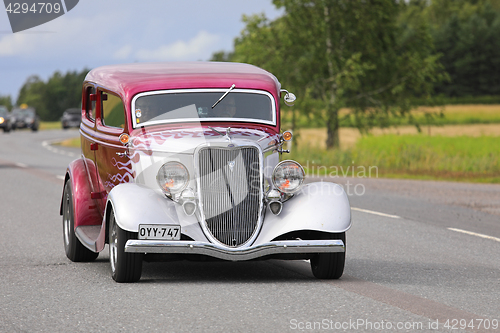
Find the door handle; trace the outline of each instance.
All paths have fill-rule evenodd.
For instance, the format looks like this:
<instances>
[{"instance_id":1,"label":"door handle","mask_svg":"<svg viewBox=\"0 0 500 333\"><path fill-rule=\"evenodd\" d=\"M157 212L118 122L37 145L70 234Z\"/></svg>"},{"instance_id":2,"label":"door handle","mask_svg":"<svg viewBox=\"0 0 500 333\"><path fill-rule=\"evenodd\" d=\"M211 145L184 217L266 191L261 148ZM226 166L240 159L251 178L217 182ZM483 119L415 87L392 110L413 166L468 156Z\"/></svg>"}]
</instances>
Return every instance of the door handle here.
<instances>
[{"instance_id":1,"label":"door handle","mask_svg":"<svg viewBox=\"0 0 500 333\"><path fill-rule=\"evenodd\" d=\"M116 155L118 155L120 157L129 157L128 152L117 152Z\"/></svg>"}]
</instances>

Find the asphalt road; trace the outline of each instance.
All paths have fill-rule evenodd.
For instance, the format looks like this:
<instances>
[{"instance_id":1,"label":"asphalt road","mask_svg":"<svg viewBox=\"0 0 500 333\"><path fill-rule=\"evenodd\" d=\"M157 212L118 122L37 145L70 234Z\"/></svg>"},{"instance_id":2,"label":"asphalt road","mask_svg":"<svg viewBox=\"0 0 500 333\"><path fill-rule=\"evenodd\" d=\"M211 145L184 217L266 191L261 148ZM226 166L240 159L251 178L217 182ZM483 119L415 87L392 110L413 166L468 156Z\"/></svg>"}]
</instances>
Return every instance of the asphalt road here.
<instances>
[{"instance_id":1,"label":"asphalt road","mask_svg":"<svg viewBox=\"0 0 500 333\"><path fill-rule=\"evenodd\" d=\"M290 331L385 332L462 332L462 326L473 332L500 332L500 186L435 182L348 178L325 179L343 184L350 192L353 226L347 233L347 262L344 276L339 281L320 281L312 277L308 263L276 261L237 263L144 263L142 279L136 284L117 284L111 279L107 249L92 263L72 263L65 257L62 236L62 220L59 214L64 172L68 163L79 156L79 150L52 147L49 143L53 140L77 136L77 130L0 133L0 332L286 332Z\"/></svg>"}]
</instances>

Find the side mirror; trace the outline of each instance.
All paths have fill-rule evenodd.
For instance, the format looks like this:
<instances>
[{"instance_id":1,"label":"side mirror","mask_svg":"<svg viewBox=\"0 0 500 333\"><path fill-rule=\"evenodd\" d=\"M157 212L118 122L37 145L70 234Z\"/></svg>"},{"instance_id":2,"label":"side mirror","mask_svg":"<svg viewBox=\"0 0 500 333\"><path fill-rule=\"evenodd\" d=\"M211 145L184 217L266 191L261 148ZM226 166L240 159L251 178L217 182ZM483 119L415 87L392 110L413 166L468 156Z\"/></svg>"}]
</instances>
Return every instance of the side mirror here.
<instances>
[{"instance_id":1,"label":"side mirror","mask_svg":"<svg viewBox=\"0 0 500 333\"><path fill-rule=\"evenodd\" d=\"M287 106L293 106L295 101L296 101L296 96L292 93L291 93L284 89L283 89L279 92L284 92L286 93L284 97L284 101Z\"/></svg>"}]
</instances>

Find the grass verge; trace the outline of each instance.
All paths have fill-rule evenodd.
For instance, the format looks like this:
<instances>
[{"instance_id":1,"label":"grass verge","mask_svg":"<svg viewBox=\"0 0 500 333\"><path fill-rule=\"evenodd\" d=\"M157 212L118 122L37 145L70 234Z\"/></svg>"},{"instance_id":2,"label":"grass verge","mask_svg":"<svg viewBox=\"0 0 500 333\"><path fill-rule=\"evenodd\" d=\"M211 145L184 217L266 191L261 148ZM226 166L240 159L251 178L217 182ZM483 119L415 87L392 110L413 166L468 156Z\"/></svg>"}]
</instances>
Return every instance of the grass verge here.
<instances>
[{"instance_id":1,"label":"grass verge","mask_svg":"<svg viewBox=\"0 0 500 333\"><path fill-rule=\"evenodd\" d=\"M66 147L80 148L81 146L81 142L80 137L76 137L78 138L74 138L68 139L55 143L55 145L58 145Z\"/></svg>"},{"instance_id":2,"label":"grass verge","mask_svg":"<svg viewBox=\"0 0 500 333\"><path fill-rule=\"evenodd\" d=\"M46 130L61 129L62 127L61 123L60 121L48 122L42 121L41 123L40 121L40 125L39 129L42 130Z\"/></svg>"}]
</instances>

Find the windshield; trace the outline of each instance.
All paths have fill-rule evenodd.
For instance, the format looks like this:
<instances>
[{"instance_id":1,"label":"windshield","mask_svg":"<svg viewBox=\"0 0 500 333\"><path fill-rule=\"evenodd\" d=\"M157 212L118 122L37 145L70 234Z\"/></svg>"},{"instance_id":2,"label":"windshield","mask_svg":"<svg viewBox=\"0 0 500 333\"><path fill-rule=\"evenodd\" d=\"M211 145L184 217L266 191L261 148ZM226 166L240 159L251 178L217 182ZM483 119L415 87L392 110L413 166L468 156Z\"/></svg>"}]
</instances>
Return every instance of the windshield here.
<instances>
[{"instance_id":1,"label":"windshield","mask_svg":"<svg viewBox=\"0 0 500 333\"><path fill-rule=\"evenodd\" d=\"M264 123L276 125L275 110L272 95L266 92L236 89L232 91L213 108L214 104L226 90L215 89L213 90L184 90L151 92L139 94L133 99L132 104L134 127L160 123L194 121L243 121Z\"/></svg>"},{"instance_id":2,"label":"windshield","mask_svg":"<svg viewBox=\"0 0 500 333\"><path fill-rule=\"evenodd\" d=\"M13 116L14 115L19 116L34 116L35 112L32 108L23 109L17 108L12 111Z\"/></svg>"}]
</instances>

